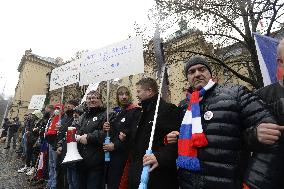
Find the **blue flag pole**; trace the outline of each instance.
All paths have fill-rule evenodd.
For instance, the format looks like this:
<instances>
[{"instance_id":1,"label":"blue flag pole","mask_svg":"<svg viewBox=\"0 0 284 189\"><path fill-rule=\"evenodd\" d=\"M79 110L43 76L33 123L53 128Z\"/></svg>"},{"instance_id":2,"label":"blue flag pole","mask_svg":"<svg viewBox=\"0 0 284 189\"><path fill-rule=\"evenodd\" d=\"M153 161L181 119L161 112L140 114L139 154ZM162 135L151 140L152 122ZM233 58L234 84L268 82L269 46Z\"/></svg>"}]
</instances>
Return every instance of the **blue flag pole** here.
<instances>
[{"instance_id":1,"label":"blue flag pole","mask_svg":"<svg viewBox=\"0 0 284 189\"><path fill-rule=\"evenodd\" d=\"M107 122L109 122L109 96L110 88L109 79L107 82ZM107 151L105 151L105 162L109 162L110 160L110 153ZM108 132L107 130L107 136L105 138L104 144L110 144L109 130Z\"/></svg>"},{"instance_id":2,"label":"blue flag pole","mask_svg":"<svg viewBox=\"0 0 284 189\"><path fill-rule=\"evenodd\" d=\"M154 117L151 133L149 144L149 146L147 150L146 149L146 154L152 154L152 148L154 136L156 125L160 100L161 99L162 89L164 77L165 69L166 71L165 65L163 65L161 74L160 85L158 97L156 105ZM149 175L150 165L146 165L148 166L144 166L142 171L141 176L139 187L139 189L147 189L148 179L149 181Z\"/></svg>"},{"instance_id":3,"label":"blue flag pole","mask_svg":"<svg viewBox=\"0 0 284 189\"><path fill-rule=\"evenodd\" d=\"M162 94L165 95L165 92L163 91L164 79L165 73L167 77L167 75L166 66L164 62L164 56L161 39L160 36L159 27L157 24L157 26L154 37L154 50L157 66L158 75L160 78L160 84L158 97L157 101L156 106L153 123L151 133L148 150L147 148L146 153L147 154L152 154L152 147L154 136L156 125L157 118L158 114L159 105ZM149 181L149 175L150 165L146 165L148 166L144 166L142 171L141 176L139 187L139 189L147 189L148 179Z\"/></svg>"}]
</instances>

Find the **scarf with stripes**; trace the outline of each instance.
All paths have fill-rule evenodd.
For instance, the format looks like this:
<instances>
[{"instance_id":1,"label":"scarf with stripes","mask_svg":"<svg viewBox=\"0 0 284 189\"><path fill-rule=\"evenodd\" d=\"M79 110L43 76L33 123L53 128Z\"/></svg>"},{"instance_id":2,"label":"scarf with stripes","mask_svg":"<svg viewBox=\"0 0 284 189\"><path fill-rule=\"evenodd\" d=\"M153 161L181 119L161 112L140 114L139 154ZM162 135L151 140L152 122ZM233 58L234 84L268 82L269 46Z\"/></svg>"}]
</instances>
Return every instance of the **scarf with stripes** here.
<instances>
[{"instance_id":1,"label":"scarf with stripes","mask_svg":"<svg viewBox=\"0 0 284 189\"><path fill-rule=\"evenodd\" d=\"M211 89L216 83L210 79L206 86L198 91L195 91L191 93L187 93L187 98L189 102L188 107L185 114L180 128L180 132L178 142L178 157L176 163L178 167L186 169L193 171L200 171L200 165L199 160L197 156L197 148L203 147L207 146L208 142L202 128L200 110L199 102L201 97L203 97L207 90Z\"/></svg>"}]
</instances>

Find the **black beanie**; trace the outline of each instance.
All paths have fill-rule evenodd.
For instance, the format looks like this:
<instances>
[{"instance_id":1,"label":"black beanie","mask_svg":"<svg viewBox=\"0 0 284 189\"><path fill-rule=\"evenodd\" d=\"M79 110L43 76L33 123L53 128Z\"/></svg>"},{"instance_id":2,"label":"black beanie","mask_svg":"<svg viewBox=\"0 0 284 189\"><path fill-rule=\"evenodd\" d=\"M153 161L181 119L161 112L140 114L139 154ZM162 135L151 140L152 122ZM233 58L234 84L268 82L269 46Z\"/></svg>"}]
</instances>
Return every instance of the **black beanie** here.
<instances>
[{"instance_id":1,"label":"black beanie","mask_svg":"<svg viewBox=\"0 0 284 189\"><path fill-rule=\"evenodd\" d=\"M70 100L66 103L74 105L75 107L79 105L79 104L78 100L72 99Z\"/></svg>"},{"instance_id":2,"label":"black beanie","mask_svg":"<svg viewBox=\"0 0 284 189\"><path fill-rule=\"evenodd\" d=\"M202 64L202 65L206 66L209 71L212 77L212 72L211 67L206 59L200 56L194 56L189 59L190 60L185 61L184 72L185 70L185 75L187 78L187 72L190 67L198 64Z\"/></svg>"},{"instance_id":3,"label":"black beanie","mask_svg":"<svg viewBox=\"0 0 284 189\"><path fill-rule=\"evenodd\" d=\"M83 107L84 106L80 105L74 108L74 112L79 113L77 114L82 115L84 112Z\"/></svg>"}]
</instances>

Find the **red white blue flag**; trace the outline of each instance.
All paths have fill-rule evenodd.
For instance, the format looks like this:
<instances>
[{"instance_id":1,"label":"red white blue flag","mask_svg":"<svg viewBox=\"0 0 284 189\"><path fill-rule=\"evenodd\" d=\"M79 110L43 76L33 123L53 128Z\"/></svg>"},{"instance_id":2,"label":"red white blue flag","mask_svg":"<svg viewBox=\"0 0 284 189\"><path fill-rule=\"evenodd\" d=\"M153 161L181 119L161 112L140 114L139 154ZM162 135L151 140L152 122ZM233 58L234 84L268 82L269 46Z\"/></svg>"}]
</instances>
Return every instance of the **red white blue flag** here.
<instances>
[{"instance_id":1,"label":"red white blue flag","mask_svg":"<svg viewBox=\"0 0 284 189\"><path fill-rule=\"evenodd\" d=\"M278 81L277 74L278 69L277 66L277 46L280 42L278 40L267 36L256 34L258 33L253 33L255 41L259 63L263 79L264 85L265 86L270 85L268 84L274 83Z\"/></svg>"}]
</instances>

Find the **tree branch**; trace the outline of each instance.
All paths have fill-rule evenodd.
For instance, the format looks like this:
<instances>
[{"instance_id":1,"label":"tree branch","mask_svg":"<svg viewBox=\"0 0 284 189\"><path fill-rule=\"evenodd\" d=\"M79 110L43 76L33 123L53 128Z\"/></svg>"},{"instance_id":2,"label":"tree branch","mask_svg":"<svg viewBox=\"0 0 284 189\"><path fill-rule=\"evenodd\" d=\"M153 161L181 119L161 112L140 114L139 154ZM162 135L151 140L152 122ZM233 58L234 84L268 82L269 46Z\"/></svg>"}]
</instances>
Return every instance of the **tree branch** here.
<instances>
[{"instance_id":1,"label":"tree branch","mask_svg":"<svg viewBox=\"0 0 284 189\"><path fill-rule=\"evenodd\" d=\"M220 36L229 38L234 40L240 43L245 46L246 46L248 45L239 39L235 37L229 35L217 33L212 34L214 33L205 33L203 35L207 36L205 35L212 36Z\"/></svg>"},{"instance_id":2,"label":"tree branch","mask_svg":"<svg viewBox=\"0 0 284 189\"><path fill-rule=\"evenodd\" d=\"M270 2L271 1L264 1L266 2L261 11L257 13L257 18L255 20L256 26L257 28L257 25L259 22L263 13L269 10L266 8L270 6L268 6ZM256 32L256 27L255 30Z\"/></svg>"},{"instance_id":3,"label":"tree branch","mask_svg":"<svg viewBox=\"0 0 284 189\"><path fill-rule=\"evenodd\" d=\"M218 59L218 58L211 55L200 52L197 52L188 50L186 51L180 51L178 52L183 52L195 54L204 56L212 60L213 60L219 65L225 68L231 72L236 76L242 80L246 82L251 84L253 86L257 88L258 86L258 84L253 80L247 77L246 77L243 75L234 70L223 62L222 60Z\"/></svg>"},{"instance_id":4,"label":"tree branch","mask_svg":"<svg viewBox=\"0 0 284 189\"><path fill-rule=\"evenodd\" d=\"M274 8L276 7L276 4L274 4L273 9L274 13L272 17L271 18L268 28L266 34L268 37L270 35L272 26L276 19L275 19L279 10L284 6L284 2L283 4L279 5L278 9ZM277 1L274 2L277 3Z\"/></svg>"}]
</instances>

